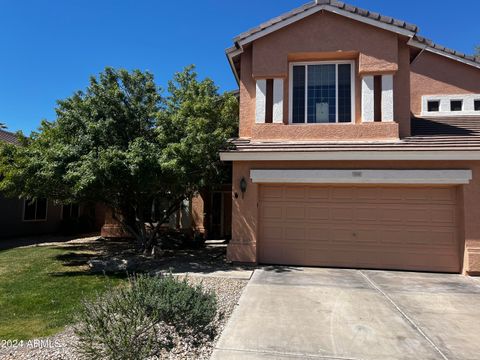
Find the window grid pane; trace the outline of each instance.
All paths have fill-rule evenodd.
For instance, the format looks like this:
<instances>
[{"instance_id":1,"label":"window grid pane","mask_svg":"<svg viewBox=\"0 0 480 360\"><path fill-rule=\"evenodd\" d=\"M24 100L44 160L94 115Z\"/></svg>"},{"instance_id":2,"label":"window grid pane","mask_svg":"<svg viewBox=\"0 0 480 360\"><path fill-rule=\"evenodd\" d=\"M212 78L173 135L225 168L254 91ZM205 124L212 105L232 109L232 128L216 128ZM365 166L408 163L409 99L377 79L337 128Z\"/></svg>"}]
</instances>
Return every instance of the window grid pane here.
<instances>
[{"instance_id":1,"label":"window grid pane","mask_svg":"<svg viewBox=\"0 0 480 360\"><path fill-rule=\"evenodd\" d=\"M338 122L351 122L352 115L351 102L351 64L339 64L338 67Z\"/></svg>"},{"instance_id":2,"label":"window grid pane","mask_svg":"<svg viewBox=\"0 0 480 360\"><path fill-rule=\"evenodd\" d=\"M336 123L336 64L329 64L327 65L308 65L308 104L307 123Z\"/></svg>"},{"instance_id":3,"label":"window grid pane","mask_svg":"<svg viewBox=\"0 0 480 360\"><path fill-rule=\"evenodd\" d=\"M305 123L305 66L293 66L293 77L292 84L293 82L292 97L293 101L292 108L292 123Z\"/></svg>"}]
</instances>

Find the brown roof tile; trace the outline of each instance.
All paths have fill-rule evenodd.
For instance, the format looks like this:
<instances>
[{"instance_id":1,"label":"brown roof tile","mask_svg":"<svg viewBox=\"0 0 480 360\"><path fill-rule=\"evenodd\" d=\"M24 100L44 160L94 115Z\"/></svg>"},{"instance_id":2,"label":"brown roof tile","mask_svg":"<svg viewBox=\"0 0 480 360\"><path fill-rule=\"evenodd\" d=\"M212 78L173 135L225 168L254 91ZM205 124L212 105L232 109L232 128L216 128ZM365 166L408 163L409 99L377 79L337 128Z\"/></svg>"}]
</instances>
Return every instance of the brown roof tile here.
<instances>
[{"instance_id":1,"label":"brown roof tile","mask_svg":"<svg viewBox=\"0 0 480 360\"><path fill-rule=\"evenodd\" d=\"M447 54L453 55L479 64L480 66L480 58L460 52L457 51L452 49L447 48L439 44L437 44L431 40L421 36L417 35L415 35L413 39L420 43L432 48L438 50Z\"/></svg>"},{"instance_id":2,"label":"brown roof tile","mask_svg":"<svg viewBox=\"0 0 480 360\"><path fill-rule=\"evenodd\" d=\"M475 63L480 65L480 58L450 49L435 43L431 40L416 34L419 30L416 25L397 19L374 12L373 12L334 0L315 0L284 14L274 18L235 37L233 41L238 42L247 38L259 32L306 11L318 6L323 6L327 5L362 16L409 31L415 34L413 38L420 43L444 53L447 55L452 55ZM232 51L236 48L227 49L227 53Z\"/></svg>"},{"instance_id":3,"label":"brown roof tile","mask_svg":"<svg viewBox=\"0 0 480 360\"><path fill-rule=\"evenodd\" d=\"M16 135L13 133L3 130L0 129L0 141L9 143L17 145L19 144L19 142Z\"/></svg>"},{"instance_id":4,"label":"brown roof tile","mask_svg":"<svg viewBox=\"0 0 480 360\"><path fill-rule=\"evenodd\" d=\"M404 151L439 150L453 151L480 150L480 117L474 118L420 118L412 119L412 136L396 141L286 141L258 141L246 139L238 139L234 140L235 152L284 151Z\"/></svg>"}]
</instances>

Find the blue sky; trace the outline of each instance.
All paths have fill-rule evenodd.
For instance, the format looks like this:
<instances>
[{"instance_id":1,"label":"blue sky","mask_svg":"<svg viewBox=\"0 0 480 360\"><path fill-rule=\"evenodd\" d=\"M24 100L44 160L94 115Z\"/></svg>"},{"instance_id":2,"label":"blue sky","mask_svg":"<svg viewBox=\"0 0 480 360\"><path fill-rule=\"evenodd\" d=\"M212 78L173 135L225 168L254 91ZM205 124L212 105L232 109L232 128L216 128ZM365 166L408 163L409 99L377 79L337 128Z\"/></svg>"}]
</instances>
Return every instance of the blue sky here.
<instances>
[{"instance_id":1,"label":"blue sky","mask_svg":"<svg viewBox=\"0 0 480 360\"><path fill-rule=\"evenodd\" d=\"M87 87L89 75L98 73L106 66L148 70L155 74L157 83L163 87L174 72L189 64L196 64L201 77L208 76L214 79L223 91L237 88L224 54L224 49L231 46L231 40L235 35L293 8L304 4L307 0L171 0L0 0L0 122L6 122L10 131L22 130L27 134L38 127L41 119L54 120L56 100L70 96L75 90ZM450 6L451 1L417 0L387 1L383 0L349 0L348 3L414 23L420 27L420 33L443 45L471 54L476 44L480 44L480 28L479 24L480 0L464 0L460 6Z\"/></svg>"}]
</instances>

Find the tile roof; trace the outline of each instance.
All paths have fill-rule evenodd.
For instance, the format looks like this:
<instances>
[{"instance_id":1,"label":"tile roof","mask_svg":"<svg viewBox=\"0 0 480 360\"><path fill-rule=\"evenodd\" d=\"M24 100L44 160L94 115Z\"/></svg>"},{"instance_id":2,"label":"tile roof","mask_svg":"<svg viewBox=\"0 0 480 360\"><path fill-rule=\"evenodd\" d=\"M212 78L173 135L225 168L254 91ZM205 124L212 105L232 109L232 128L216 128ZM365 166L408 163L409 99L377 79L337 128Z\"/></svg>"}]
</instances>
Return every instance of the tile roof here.
<instances>
[{"instance_id":1,"label":"tile roof","mask_svg":"<svg viewBox=\"0 0 480 360\"><path fill-rule=\"evenodd\" d=\"M315 7L319 7L327 5L358 15L390 25L392 25L415 33L419 30L417 26L413 24L374 12L369 11L361 8L346 4L342 2L334 0L317 0L308 3L302 6L270 20L239 35L234 38L234 42L238 42L281 22L291 18Z\"/></svg>"},{"instance_id":2,"label":"tile roof","mask_svg":"<svg viewBox=\"0 0 480 360\"><path fill-rule=\"evenodd\" d=\"M341 151L411 151L436 150L451 151L480 150L480 117L474 118L420 118L412 119L412 136L397 141L279 141L258 141L247 139L234 139L235 152L267 152L272 151L276 152Z\"/></svg>"},{"instance_id":3,"label":"tile roof","mask_svg":"<svg viewBox=\"0 0 480 360\"><path fill-rule=\"evenodd\" d=\"M238 53L234 54L241 47L240 43L248 38L283 22L287 23L295 21L296 15L300 19L305 12L310 11L314 11L317 6L319 10L324 8L333 11L337 9L354 15L366 18L366 21L377 21L379 25L385 24L389 26L397 27L401 30L408 31L411 38L410 45L420 47L439 54L471 65L480 68L480 58L450 49L435 43L431 40L417 34L420 29L415 25L401 20L386 16L357 7L335 0L314 0L302 6L266 22L239 35L234 38L235 46L226 50L227 54L231 54L231 64L232 68L238 80L239 65L238 67Z\"/></svg>"},{"instance_id":4,"label":"tile roof","mask_svg":"<svg viewBox=\"0 0 480 360\"><path fill-rule=\"evenodd\" d=\"M13 133L3 130L0 129L0 141L9 143L17 145L19 144L19 142L16 135Z\"/></svg>"},{"instance_id":5,"label":"tile roof","mask_svg":"<svg viewBox=\"0 0 480 360\"><path fill-rule=\"evenodd\" d=\"M480 57L478 56L469 55L443 46L433 42L433 41L424 37L417 35L413 36L413 40L417 41L417 42L446 54L452 55L458 57L474 62L480 64Z\"/></svg>"}]
</instances>

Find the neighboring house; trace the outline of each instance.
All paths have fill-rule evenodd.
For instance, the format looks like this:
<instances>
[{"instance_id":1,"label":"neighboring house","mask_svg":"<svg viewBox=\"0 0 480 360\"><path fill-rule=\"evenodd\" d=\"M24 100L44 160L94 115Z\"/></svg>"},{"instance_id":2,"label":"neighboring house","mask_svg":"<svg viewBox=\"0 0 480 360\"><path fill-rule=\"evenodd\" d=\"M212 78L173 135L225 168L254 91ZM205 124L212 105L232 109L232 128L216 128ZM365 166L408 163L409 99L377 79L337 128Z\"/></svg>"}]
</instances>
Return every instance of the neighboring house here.
<instances>
[{"instance_id":1,"label":"neighboring house","mask_svg":"<svg viewBox=\"0 0 480 360\"><path fill-rule=\"evenodd\" d=\"M234 46L226 52L240 87L240 131L235 150L221 153L222 160L233 162L233 207L232 240L228 247L228 258L233 261L272 264L391 269L449 272L480 273L480 60L440 46L420 36L418 26L338 2L317 0L276 18L236 37Z\"/></svg>"},{"instance_id":2,"label":"neighboring house","mask_svg":"<svg viewBox=\"0 0 480 360\"><path fill-rule=\"evenodd\" d=\"M170 217L170 221L163 225L168 229L181 231L192 236L199 234L207 239L230 239L231 235L231 223L232 209L231 184L225 184L217 188L210 190L205 190L190 199L183 202L182 208ZM113 216L111 211L106 211L105 222L101 230L101 236L107 238L118 238L131 236Z\"/></svg>"},{"instance_id":3,"label":"neighboring house","mask_svg":"<svg viewBox=\"0 0 480 360\"><path fill-rule=\"evenodd\" d=\"M101 207L94 205L80 204L62 205L58 205L46 199L37 199L32 201L27 199L7 198L0 194L0 238L50 234L57 233L69 233L87 230L89 231L98 230L103 223L103 211ZM0 141L18 145L18 141L15 134L0 129Z\"/></svg>"}]
</instances>

